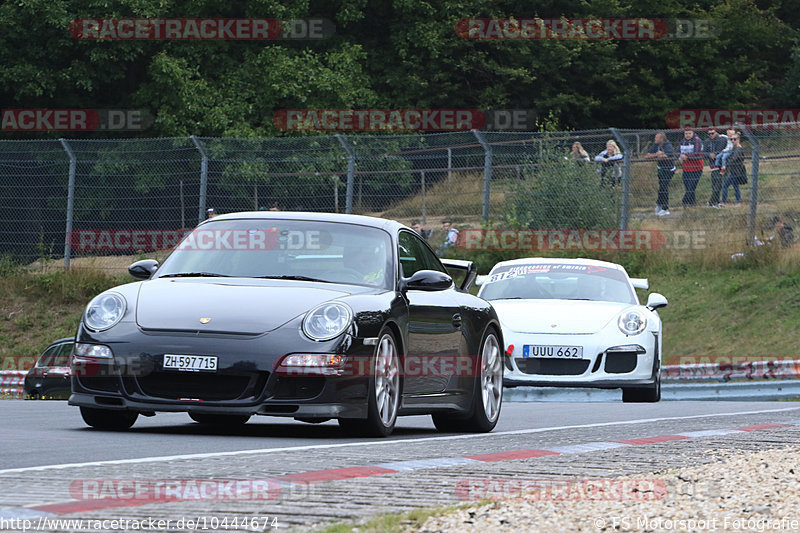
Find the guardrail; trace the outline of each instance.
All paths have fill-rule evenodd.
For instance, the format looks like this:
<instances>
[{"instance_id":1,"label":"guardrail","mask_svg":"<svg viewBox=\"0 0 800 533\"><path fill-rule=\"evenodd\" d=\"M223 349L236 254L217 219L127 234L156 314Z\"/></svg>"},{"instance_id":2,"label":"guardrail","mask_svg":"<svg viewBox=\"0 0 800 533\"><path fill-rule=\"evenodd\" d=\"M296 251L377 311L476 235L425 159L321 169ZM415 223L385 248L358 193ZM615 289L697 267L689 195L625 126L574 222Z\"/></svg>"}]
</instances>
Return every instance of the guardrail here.
<instances>
[{"instance_id":1,"label":"guardrail","mask_svg":"<svg viewBox=\"0 0 800 533\"><path fill-rule=\"evenodd\" d=\"M800 360L774 360L770 361L749 361L738 363L700 363L680 365L666 365L662 367L662 400L732 400L774 400L800 397L800 364ZM504 400L524 402L537 401L618 401L620 396L620 389L565 388L561 387L522 387L504 389Z\"/></svg>"},{"instance_id":2,"label":"guardrail","mask_svg":"<svg viewBox=\"0 0 800 533\"><path fill-rule=\"evenodd\" d=\"M27 371L0 371L0 396L5 397L22 397L23 393L24 380L27 373Z\"/></svg>"},{"instance_id":3,"label":"guardrail","mask_svg":"<svg viewBox=\"0 0 800 533\"><path fill-rule=\"evenodd\" d=\"M747 361L739 363L698 363L682 365L666 365L662 367L662 376L665 381L682 381L686 380L715 381L728 381L736 379L762 379L795 378L800 377L800 360L775 360L771 361Z\"/></svg>"}]
</instances>

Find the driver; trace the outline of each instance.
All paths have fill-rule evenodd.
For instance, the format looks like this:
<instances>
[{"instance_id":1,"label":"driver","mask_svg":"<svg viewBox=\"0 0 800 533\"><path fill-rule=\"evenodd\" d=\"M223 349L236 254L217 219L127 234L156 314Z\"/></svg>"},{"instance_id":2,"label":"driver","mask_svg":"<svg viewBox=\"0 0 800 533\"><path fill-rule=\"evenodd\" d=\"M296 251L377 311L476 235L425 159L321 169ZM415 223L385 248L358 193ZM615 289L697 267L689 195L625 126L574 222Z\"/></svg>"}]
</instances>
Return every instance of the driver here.
<instances>
[{"instance_id":1,"label":"driver","mask_svg":"<svg viewBox=\"0 0 800 533\"><path fill-rule=\"evenodd\" d=\"M385 261L386 255L382 245L359 243L345 248L343 255L343 266L347 269L357 272L361 277L358 281L370 285L378 285L382 284L385 274Z\"/></svg>"}]
</instances>

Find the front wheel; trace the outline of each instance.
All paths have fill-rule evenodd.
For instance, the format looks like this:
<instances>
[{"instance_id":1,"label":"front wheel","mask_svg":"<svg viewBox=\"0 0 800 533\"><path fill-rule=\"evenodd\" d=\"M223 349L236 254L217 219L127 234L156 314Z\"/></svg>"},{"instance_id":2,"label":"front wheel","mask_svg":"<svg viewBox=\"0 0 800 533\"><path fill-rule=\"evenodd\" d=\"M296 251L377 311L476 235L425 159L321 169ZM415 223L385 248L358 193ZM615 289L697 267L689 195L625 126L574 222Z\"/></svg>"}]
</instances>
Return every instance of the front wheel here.
<instances>
[{"instance_id":1,"label":"front wheel","mask_svg":"<svg viewBox=\"0 0 800 533\"><path fill-rule=\"evenodd\" d=\"M399 359L396 340L391 330L385 328L379 336L370 380L368 396L368 415L366 419L354 419L342 418L338 419L339 425L347 432L365 436L385 437L391 434L394 429L399 408L400 396L400 380Z\"/></svg>"},{"instance_id":2,"label":"front wheel","mask_svg":"<svg viewBox=\"0 0 800 533\"><path fill-rule=\"evenodd\" d=\"M440 432L489 432L493 430L498 421L502 403L502 383L504 370L499 340L495 332L492 328L486 335L480 349L480 358L477 363L481 373L475 380L470 411L465 417L454 416L444 413L432 414L433 423Z\"/></svg>"},{"instance_id":3,"label":"front wheel","mask_svg":"<svg viewBox=\"0 0 800 533\"><path fill-rule=\"evenodd\" d=\"M133 411L111 410L86 407L80 407L81 415L86 424L97 429L110 430L123 430L128 429L133 426L138 417L138 413Z\"/></svg>"},{"instance_id":4,"label":"front wheel","mask_svg":"<svg viewBox=\"0 0 800 533\"><path fill-rule=\"evenodd\" d=\"M654 368L653 372L655 377L654 383L646 387L640 387L622 388L622 401L625 403L655 403L660 401L661 397L661 379L660 362L657 358L654 362Z\"/></svg>"}]
</instances>

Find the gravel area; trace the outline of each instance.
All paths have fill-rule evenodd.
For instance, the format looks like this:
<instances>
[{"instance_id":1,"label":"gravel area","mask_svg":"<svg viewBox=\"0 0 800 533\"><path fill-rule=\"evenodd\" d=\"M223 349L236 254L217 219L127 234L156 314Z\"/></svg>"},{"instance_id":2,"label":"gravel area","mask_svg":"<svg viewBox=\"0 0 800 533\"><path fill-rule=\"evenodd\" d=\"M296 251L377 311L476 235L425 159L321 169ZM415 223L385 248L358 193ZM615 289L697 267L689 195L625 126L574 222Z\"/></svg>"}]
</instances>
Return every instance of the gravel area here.
<instances>
[{"instance_id":1,"label":"gravel area","mask_svg":"<svg viewBox=\"0 0 800 533\"><path fill-rule=\"evenodd\" d=\"M800 531L800 447L785 447L745 453L718 449L704 451L711 463L634 476L559 481L519 476L500 478L484 483L477 481L462 490L469 491L469 499L481 500L473 506L429 518L420 528L408 529L408 533L513 531L544 532L567 531L579 532L652 531Z\"/></svg>"}]
</instances>

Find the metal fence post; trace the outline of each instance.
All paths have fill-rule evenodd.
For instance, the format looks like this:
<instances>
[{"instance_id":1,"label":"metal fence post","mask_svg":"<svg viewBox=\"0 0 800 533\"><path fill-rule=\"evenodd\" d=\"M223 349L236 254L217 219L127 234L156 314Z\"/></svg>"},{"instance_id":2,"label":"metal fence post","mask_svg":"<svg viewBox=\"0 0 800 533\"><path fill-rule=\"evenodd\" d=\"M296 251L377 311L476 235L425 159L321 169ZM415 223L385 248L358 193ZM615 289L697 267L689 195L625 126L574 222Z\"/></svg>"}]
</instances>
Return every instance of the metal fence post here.
<instances>
[{"instance_id":1,"label":"metal fence post","mask_svg":"<svg viewBox=\"0 0 800 533\"><path fill-rule=\"evenodd\" d=\"M425 172L421 170L421 184L422 206L422 224L425 225L427 224L426 199L426 191Z\"/></svg>"},{"instance_id":2,"label":"metal fence post","mask_svg":"<svg viewBox=\"0 0 800 533\"><path fill-rule=\"evenodd\" d=\"M758 193L758 182L760 154L760 146L758 140L744 124L735 125L740 128L751 143L752 151L751 162L752 166L751 177L751 189L750 208L747 221L748 235L748 243L752 244L754 241L756 230L755 224L757 211Z\"/></svg>"},{"instance_id":3,"label":"metal fence post","mask_svg":"<svg viewBox=\"0 0 800 533\"><path fill-rule=\"evenodd\" d=\"M208 158L206 153L202 146L194 135L191 135L190 138L201 155L201 170L199 195L198 218L198 224L204 220L206 216L207 187L208 171Z\"/></svg>"},{"instance_id":4,"label":"metal fence post","mask_svg":"<svg viewBox=\"0 0 800 533\"><path fill-rule=\"evenodd\" d=\"M333 182L334 204L334 212L337 213L339 212L339 190L338 192L339 184L339 178L337 174L332 177Z\"/></svg>"},{"instance_id":5,"label":"metal fence post","mask_svg":"<svg viewBox=\"0 0 800 533\"><path fill-rule=\"evenodd\" d=\"M482 219L487 222L489 218L490 191L490 187L492 167L492 150L490 145L480 131L476 130L471 130L485 151L484 172L483 196L482 215Z\"/></svg>"},{"instance_id":6,"label":"metal fence post","mask_svg":"<svg viewBox=\"0 0 800 533\"><path fill-rule=\"evenodd\" d=\"M448 183L450 183L452 176L452 148L448 147L447 150L447 179Z\"/></svg>"},{"instance_id":7,"label":"metal fence post","mask_svg":"<svg viewBox=\"0 0 800 533\"><path fill-rule=\"evenodd\" d=\"M617 128L609 128L612 134L620 145L623 152L622 198L621 199L621 207L619 225L619 230L624 230L628 229L629 211L630 179L631 151L629 146L625 139L620 133Z\"/></svg>"},{"instance_id":8,"label":"metal fence post","mask_svg":"<svg viewBox=\"0 0 800 533\"><path fill-rule=\"evenodd\" d=\"M70 160L69 168L66 216L65 238L64 259L64 264L67 269L70 265L71 247L71 236L73 224L74 198L76 169L77 160L66 139L60 138L60 142Z\"/></svg>"},{"instance_id":9,"label":"metal fence post","mask_svg":"<svg viewBox=\"0 0 800 533\"><path fill-rule=\"evenodd\" d=\"M346 192L345 213L350 214L352 213L353 205L354 171L355 173L355 154L352 148L341 134L335 134L336 137L348 155L348 164L347 177Z\"/></svg>"}]
</instances>

